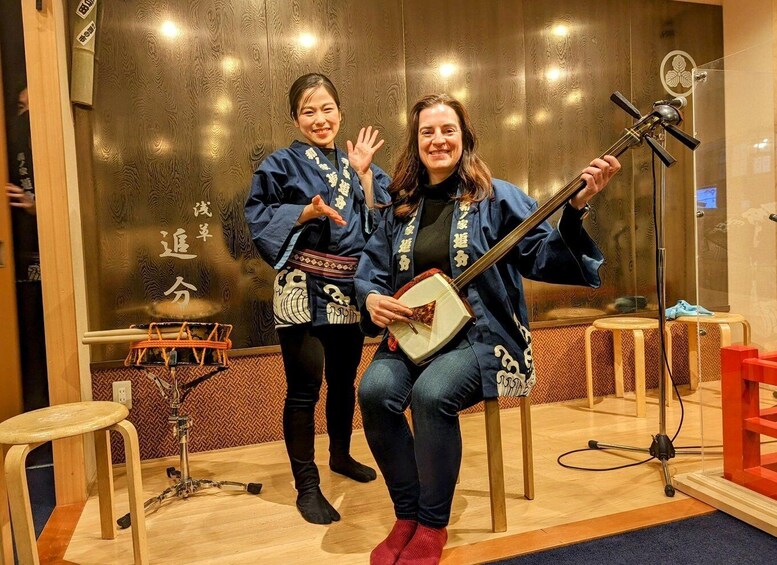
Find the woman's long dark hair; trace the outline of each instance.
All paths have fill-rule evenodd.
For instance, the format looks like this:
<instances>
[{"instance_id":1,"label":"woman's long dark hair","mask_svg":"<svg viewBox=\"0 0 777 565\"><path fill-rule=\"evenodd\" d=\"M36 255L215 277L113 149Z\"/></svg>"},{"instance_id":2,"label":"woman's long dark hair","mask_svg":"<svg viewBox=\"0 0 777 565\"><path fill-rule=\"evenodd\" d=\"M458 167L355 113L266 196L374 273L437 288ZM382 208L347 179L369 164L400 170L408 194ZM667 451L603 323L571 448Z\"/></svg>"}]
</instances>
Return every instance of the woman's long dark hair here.
<instances>
[{"instance_id":1,"label":"woman's long dark hair","mask_svg":"<svg viewBox=\"0 0 777 565\"><path fill-rule=\"evenodd\" d=\"M446 94L425 95L411 109L405 147L397 162L392 181L388 189L395 207L394 213L397 218L406 218L416 211L420 204L421 194L419 186L428 182L428 174L420 158L418 136L420 114L422 110L441 104L448 106L457 114L462 134L462 154L454 174L458 176L461 189L461 200L473 202L479 201L491 196L493 192L491 174L489 168L480 158L475 151L477 140L467 111L459 101Z\"/></svg>"},{"instance_id":2,"label":"woman's long dark hair","mask_svg":"<svg viewBox=\"0 0 777 565\"><path fill-rule=\"evenodd\" d=\"M338 109L340 109L340 101L338 93L335 87L329 78L322 74L318 73L311 73L300 76L296 79L290 88L288 95L290 114L295 121L298 117L298 111L301 105L305 103L307 99L303 100L302 97L307 92L318 87L322 87L331 95L335 102Z\"/></svg>"}]
</instances>

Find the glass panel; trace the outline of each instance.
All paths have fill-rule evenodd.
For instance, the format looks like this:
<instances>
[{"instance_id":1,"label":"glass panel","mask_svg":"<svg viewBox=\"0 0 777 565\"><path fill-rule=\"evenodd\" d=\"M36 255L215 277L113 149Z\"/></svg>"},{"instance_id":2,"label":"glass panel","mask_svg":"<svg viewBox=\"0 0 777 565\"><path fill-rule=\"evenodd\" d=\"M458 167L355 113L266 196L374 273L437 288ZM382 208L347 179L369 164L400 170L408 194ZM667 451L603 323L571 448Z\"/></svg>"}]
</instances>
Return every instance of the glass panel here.
<instances>
[{"instance_id":1,"label":"glass panel","mask_svg":"<svg viewBox=\"0 0 777 565\"><path fill-rule=\"evenodd\" d=\"M695 70L694 113L697 137L703 141L695 154L696 234L698 280L696 303L716 313L713 317L697 316L697 323L688 325L691 360L697 359L700 381L697 401L701 409L702 441L706 448L701 468L705 472L723 468L720 446L723 440L721 405L724 400L722 392L720 345L741 344L748 338L763 353L777 351L777 209L774 168L774 80L770 46L762 46L702 66ZM761 408L777 406L772 387L760 385ZM777 447L770 437L762 436L761 454L774 453Z\"/></svg>"}]
</instances>

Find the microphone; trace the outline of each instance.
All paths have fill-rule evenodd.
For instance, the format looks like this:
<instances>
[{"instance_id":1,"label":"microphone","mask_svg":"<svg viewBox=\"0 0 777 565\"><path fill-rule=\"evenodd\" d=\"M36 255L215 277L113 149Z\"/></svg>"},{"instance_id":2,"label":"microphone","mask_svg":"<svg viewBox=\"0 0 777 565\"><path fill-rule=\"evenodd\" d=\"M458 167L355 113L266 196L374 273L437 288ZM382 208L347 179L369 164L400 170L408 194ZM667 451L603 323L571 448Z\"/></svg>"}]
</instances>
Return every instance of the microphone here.
<instances>
[{"instance_id":1,"label":"microphone","mask_svg":"<svg viewBox=\"0 0 777 565\"><path fill-rule=\"evenodd\" d=\"M678 109L683 108L687 106L687 99L682 96L677 96L679 97L654 102L653 105L654 108L661 105L668 105L674 108Z\"/></svg>"},{"instance_id":2,"label":"microphone","mask_svg":"<svg viewBox=\"0 0 777 565\"><path fill-rule=\"evenodd\" d=\"M775 213L771 213L773 214L769 214L768 218L772 221L777 222L777 214Z\"/></svg>"}]
</instances>

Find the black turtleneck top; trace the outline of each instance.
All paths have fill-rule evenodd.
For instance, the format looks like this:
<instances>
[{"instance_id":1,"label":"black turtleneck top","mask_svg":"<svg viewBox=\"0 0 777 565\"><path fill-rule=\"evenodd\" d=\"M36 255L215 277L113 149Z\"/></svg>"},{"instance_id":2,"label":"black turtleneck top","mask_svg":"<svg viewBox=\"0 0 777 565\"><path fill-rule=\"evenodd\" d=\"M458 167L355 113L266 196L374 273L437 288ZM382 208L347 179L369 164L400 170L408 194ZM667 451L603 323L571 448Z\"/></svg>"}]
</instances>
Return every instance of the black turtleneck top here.
<instances>
[{"instance_id":1,"label":"black turtleneck top","mask_svg":"<svg viewBox=\"0 0 777 565\"><path fill-rule=\"evenodd\" d=\"M336 153L336 148L319 147L319 148L327 159L333 164L335 168L339 171L340 168Z\"/></svg>"},{"instance_id":2,"label":"black turtleneck top","mask_svg":"<svg viewBox=\"0 0 777 565\"><path fill-rule=\"evenodd\" d=\"M422 186L421 191L424 197L423 207L420 220L419 229L414 248L414 253L415 275L436 267L451 277L451 269L449 252L451 227L456 194L458 186L458 178L457 174L453 174L439 184Z\"/></svg>"}]
</instances>

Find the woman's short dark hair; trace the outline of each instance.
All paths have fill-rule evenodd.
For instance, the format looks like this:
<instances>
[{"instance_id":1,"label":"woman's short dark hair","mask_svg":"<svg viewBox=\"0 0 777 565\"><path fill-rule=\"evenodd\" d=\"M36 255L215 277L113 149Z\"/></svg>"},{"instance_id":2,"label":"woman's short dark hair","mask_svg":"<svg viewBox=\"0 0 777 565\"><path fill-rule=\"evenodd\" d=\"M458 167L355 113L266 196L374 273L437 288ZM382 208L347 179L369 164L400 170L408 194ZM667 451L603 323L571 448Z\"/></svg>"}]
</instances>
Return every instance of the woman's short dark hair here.
<instances>
[{"instance_id":1,"label":"woman's short dark hair","mask_svg":"<svg viewBox=\"0 0 777 565\"><path fill-rule=\"evenodd\" d=\"M493 192L491 174L489 168L476 153L477 138L467 111L459 101L445 93L423 96L413 107L410 112L405 147L397 162L393 178L388 190L395 206L395 216L405 218L412 214L419 206L421 197L419 186L428 182L427 172L421 161L418 144L418 136L420 113L424 110L440 104L447 106L454 110L459 120L462 137L462 154L454 174L458 175L461 188L461 199L465 201L479 201L491 196Z\"/></svg>"},{"instance_id":2,"label":"woman's short dark hair","mask_svg":"<svg viewBox=\"0 0 777 565\"><path fill-rule=\"evenodd\" d=\"M305 102L302 98L307 91L318 87L322 87L331 95L335 102L338 109L340 108L340 103L339 96L335 87L329 78L322 74L318 73L308 73L297 78L291 86L288 94L290 113L291 117L296 120L298 116L298 108Z\"/></svg>"}]
</instances>

